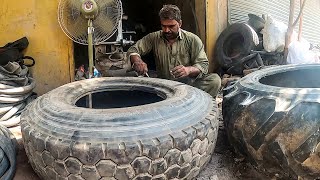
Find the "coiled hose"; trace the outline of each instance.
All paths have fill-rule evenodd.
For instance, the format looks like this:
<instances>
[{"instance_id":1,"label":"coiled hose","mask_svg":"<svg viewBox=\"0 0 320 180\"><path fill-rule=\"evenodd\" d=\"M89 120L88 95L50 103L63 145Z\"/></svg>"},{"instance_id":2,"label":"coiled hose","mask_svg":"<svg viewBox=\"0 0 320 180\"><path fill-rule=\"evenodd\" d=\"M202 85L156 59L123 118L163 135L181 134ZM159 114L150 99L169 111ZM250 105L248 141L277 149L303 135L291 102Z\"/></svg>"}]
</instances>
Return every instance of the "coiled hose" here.
<instances>
[{"instance_id":1,"label":"coiled hose","mask_svg":"<svg viewBox=\"0 0 320 180\"><path fill-rule=\"evenodd\" d=\"M20 66L17 62L10 62L4 66L0 66L0 124L9 127L17 126L20 122L20 115L23 110L28 103L33 100L32 92L35 87L35 83L33 79L28 76L28 69L25 65Z\"/></svg>"},{"instance_id":2,"label":"coiled hose","mask_svg":"<svg viewBox=\"0 0 320 180\"><path fill-rule=\"evenodd\" d=\"M16 169L16 160L17 148L17 144L16 140L13 135L5 126L1 125L0 126L0 179L3 180L9 180L13 179Z\"/></svg>"}]
</instances>

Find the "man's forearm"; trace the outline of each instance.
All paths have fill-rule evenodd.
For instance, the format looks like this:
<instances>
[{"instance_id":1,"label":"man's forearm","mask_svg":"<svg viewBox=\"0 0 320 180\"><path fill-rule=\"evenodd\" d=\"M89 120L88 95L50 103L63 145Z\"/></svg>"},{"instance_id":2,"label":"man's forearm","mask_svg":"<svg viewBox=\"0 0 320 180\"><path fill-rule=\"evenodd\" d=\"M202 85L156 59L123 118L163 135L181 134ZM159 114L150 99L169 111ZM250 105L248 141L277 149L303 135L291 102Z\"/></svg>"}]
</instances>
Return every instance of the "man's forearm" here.
<instances>
[{"instance_id":1,"label":"man's forearm","mask_svg":"<svg viewBox=\"0 0 320 180\"><path fill-rule=\"evenodd\" d=\"M197 77L201 72L199 69L193 66L189 66L188 68L189 70L189 77Z\"/></svg>"},{"instance_id":2,"label":"man's forearm","mask_svg":"<svg viewBox=\"0 0 320 180\"><path fill-rule=\"evenodd\" d=\"M133 54L131 55L130 56L130 61L133 65L135 62L142 61L140 56L137 54Z\"/></svg>"}]
</instances>

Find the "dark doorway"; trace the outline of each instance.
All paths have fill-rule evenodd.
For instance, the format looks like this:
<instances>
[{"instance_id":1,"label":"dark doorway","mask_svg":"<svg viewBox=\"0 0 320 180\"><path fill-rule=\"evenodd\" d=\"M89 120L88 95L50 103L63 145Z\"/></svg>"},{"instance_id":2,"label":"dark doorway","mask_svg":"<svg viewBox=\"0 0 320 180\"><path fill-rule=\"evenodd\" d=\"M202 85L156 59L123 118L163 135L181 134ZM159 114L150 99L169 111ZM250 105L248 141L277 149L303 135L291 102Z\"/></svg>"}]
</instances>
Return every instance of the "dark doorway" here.
<instances>
[{"instance_id":1,"label":"dark doorway","mask_svg":"<svg viewBox=\"0 0 320 180\"><path fill-rule=\"evenodd\" d=\"M181 10L182 14L182 27L183 29L194 33L199 35L199 26L196 18L195 11L195 0L137 0L122 0L123 12L126 17L127 15L127 20L123 20L123 31L136 31L136 34L132 36L132 40L136 41L140 39L147 34L161 29L159 20L158 13L164 4L174 4L178 6ZM75 69L79 68L83 64L87 70L88 64L88 53L87 46L74 43L74 49ZM141 58L148 64L150 70L155 70L155 64L152 53L151 53ZM116 34L110 38L110 42L116 39ZM129 37L124 34L124 38L129 38Z\"/></svg>"}]
</instances>

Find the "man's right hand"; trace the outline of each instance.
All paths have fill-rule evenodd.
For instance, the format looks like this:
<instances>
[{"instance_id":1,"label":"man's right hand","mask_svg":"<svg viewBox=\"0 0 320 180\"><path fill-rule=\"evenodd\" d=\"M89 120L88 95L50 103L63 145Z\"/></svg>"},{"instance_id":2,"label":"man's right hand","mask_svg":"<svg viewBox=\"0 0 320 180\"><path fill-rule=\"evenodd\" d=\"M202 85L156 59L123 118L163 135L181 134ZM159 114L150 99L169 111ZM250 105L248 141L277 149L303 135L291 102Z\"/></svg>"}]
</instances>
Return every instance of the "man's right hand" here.
<instances>
[{"instance_id":1,"label":"man's right hand","mask_svg":"<svg viewBox=\"0 0 320 180\"><path fill-rule=\"evenodd\" d=\"M134 70L140 75L144 75L148 72L148 68L146 63L144 63L142 59L137 55L132 55L130 58L133 65Z\"/></svg>"}]
</instances>

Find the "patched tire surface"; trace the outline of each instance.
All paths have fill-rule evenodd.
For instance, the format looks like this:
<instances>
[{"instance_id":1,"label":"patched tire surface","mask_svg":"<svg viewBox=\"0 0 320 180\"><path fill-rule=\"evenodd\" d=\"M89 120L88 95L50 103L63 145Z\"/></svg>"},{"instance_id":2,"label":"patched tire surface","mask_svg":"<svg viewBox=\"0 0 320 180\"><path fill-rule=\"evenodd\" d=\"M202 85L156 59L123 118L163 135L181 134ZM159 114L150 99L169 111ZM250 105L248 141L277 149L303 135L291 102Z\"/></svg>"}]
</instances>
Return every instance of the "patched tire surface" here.
<instances>
[{"instance_id":1,"label":"patched tire surface","mask_svg":"<svg viewBox=\"0 0 320 180\"><path fill-rule=\"evenodd\" d=\"M320 69L320 65L292 65L290 66L280 66L273 68L269 68L252 73L243 78L233 85L225 89L225 94L223 102L223 116L228 133L229 140L237 151L245 155L252 164L271 177L276 177L280 179L297 179L300 177L304 179L320 179L320 173L320 96L319 79L317 75ZM300 78L301 82L288 81L292 76L296 76ZM262 84L267 80L271 80L271 85ZM313 82L309 88L305 84L312 83ZM281 85L286 84L286 87L281 87Z\"/></svg>"},{"instance_id":2,"label":"patched tire surface","mask_svg":"<svg viewBox=\"0 0 320 180\"><path fill-rule=\"evenodd\" d=\"M211 96L200 90L177 82L148 78L102 78L76 82L62 86L40 97L28 106L27 110L23 113L21 127L26 153L33 168L42 179L113 179L121 180L130 179L194 179L209 161L214 149L218 133L217 107L216 103ZM97 92L112 89L140 90L150 92L154 92L160 96L165 96L165 100L156 103L127 108L105 109L90 109L74 106L77 100L90 92Z\"/></svg>"}]
</instances>

